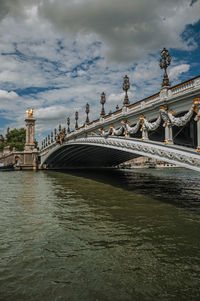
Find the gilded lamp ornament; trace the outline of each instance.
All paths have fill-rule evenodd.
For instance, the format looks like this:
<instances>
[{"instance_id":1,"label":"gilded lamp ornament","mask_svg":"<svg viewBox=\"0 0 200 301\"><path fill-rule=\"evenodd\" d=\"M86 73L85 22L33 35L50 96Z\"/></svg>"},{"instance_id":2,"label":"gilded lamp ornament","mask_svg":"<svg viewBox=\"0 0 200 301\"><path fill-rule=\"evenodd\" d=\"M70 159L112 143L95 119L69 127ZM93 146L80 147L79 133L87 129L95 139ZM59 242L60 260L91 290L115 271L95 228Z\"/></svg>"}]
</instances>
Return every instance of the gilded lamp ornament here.
<instances>
[{"instance_id":1,"label":"gilded lamp ornament","mask_svg":"<svg viewBox=\"0 0 200 301\"><path fill-rule=\"evenodd\" d=\"M163 89L165 87L169 87L171 86L167 73L167 69L168 67L171 63L171 57L168 50L165 48L164 47L160 54L161 55L160 64L160 68L163 69L164 69L164 76L162 84Z\"/></svg>"},{"instance_id":2,"label":"gilded lamp ornament","mask_svg":"<svg viewBox=\"0 0 200 301\"><path fill-rule=\"evenodd\" d=\"M130 83L129 78L126 74L124 77L123 88L124 92L125 90L125 95L123 103L124 106L128 106L130 103L127 92L130 88Z\"/></svg>"}]
</instances>

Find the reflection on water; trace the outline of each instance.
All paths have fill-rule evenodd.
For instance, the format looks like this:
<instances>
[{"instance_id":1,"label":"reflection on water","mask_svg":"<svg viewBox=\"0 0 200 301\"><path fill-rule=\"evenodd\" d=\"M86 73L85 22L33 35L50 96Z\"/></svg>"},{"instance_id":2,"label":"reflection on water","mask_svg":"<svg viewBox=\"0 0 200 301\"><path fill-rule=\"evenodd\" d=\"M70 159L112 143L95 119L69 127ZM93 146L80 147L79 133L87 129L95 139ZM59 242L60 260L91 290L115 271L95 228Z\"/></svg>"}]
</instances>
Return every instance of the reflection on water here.
<instances>
[{"instance_id":1,"label":"reflection on water","mask_svg":"<svg viewBox=\"0 0 200 301\"><path fill-rule=\"evenodd\" d=\"M167 168L163 169L146 169L126 170L116 170L112 169L108 170L104 169L96 171L90 170L85 171L83 170L75 171L71 171L71 174L74 175L92 179L98 181L105 183L109 183L115 186L121 187L126 190L133 191L137 193L150 196L164 202L171 203L177 206L191 208L189 209L195 210L200 213L200 174L196 172L185 169L179 168Z\"/></svg>"},{"instance_id":2,"label":"reflection on water","mask_svg":"<svg viewBox=\"0 0 200 301\"><path fill-rule=\"evenodd\" d=\"M200 292L200 244L199 240L200 218L200 188L200 174L182 169L172 170L151 170L125 171L115 170L79 171L67 173L49 171L36 173L32 172L8 172L0 173L1 192L0 197L1 208L0 213L0 300L127 300L199 300Z\"/></svg>"}]
</instances>

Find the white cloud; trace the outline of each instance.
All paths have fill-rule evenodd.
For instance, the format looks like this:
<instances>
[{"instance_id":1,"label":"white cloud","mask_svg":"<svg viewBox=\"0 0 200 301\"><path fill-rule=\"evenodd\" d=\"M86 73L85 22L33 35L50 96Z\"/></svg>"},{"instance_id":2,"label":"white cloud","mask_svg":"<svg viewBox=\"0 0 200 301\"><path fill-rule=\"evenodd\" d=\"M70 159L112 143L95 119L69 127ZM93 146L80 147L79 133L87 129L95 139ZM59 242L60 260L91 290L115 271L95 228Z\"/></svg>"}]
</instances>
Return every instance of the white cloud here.
<instances>
[{"instance_id":1,"label":"white cloud","mask_svg":"<svg viewBox=\"0 0 200 301\"><path fill-rule=\"evenodd\" d=\"M129 95L131 103L153 94L157 92L161 87L163 72L159 67L159 51L163 46L188 49L189 45L181 39L181 34L187 23L195 23L199 18L199 1L190 7L187 0L167 1L151 0L147 1L141 0L106 0L99 1L95 0L66 1L62 0L51 1L19 0L0 1L0 18L1 22L0 31L0 100L0 115L12 121L8 124L11 128L24 126L25 112L28 108L34 107L37 120L37 132L50 131L60 123L65 123L66 117L71 116L71 126L74 126L74 111L79 110L79 123L82 124L85 120L85 103L90 103L90 120L98 118L101 110L100 97L103 90L106 94L107 100L105 106L105 112L114 111L117 104L122 106L124 95L122 88L123 78L126 73L129 77L131 84ZM180 79L182 73L188 71L190 66L187 61L176 61L169 69L169 75L172 82ZM193 47L196 45L191 40ZM12 98L12 102L7 100Z\"/></svg>"},{"instance_id":2,"label":"white cloud","mask_svg":"<svg viewBox=\"0 0 200 301\"><path fill-rule=\"evenodd\" d=\"M102 50L107 53L110 60L114 60L118 62L127 61L136 61L144 57L149 53L153 53L164 46L182 49L192 49L198 46L191 37L187 42L182 39L181 34L184 30L187 24L193 24L200 19L200 0L196 1L191 5L191 1L185 0L170 0L166 1L154 0L100 0L81 0L83 1L72 0L68 1L64 0L5 0L0 2L0 19L9 16L16 17L18 21L24 17L27 26L34 25L39 22L41 32L38 32L38 37L46 26L44 21L40 18L45 18L59 30L61 34L69 35L73 35L76 39L79 35L84 36L84 40L88 45L88 39L99 40L103 42L103 46ZM48 37L51 27L49 23L49 29L45 31ZM41 50L39 45L36 50Z\"/></svg>"},{"instance_id":3,"label":"white cloud","mask_svg":"<svg viewBox=\"0 0 200 301\"><path fill-rule=\"evenodd\" d=\"M0 90L0 99L6 99L11 100L16 98L17 97L19 96L14 92L13 91L9 92L4 90Z\"/></svg>"},{"instance_id":4,"label":"white cloud","mask_svg":"<svg viewBox=\"0 0 200 301\"><path fill-rule=\"evenodd\" d=\"M35 110L35 116L38 120L42 120L42 121L59 119L63 118L65 115L65 111L66 109L62 106L52 106L50 107L42 108Z\"/></svg>"},{"instance_id":5,"label":"white cloud","mask_svg":"<svg viewBox=\"0 0 200 301\"><path fill-rule=\"evenodd\" d=\"M189 0L170 0L166 1L154 0L100 0L86 0L78 2L74 1L57 0L57 1L44 0L39 9L39 13L55 25L58 29L76 34L81 32L83 34L93 33L97 35L100 40L104 42L105 48L108 52L109 58L119 62L124 61L131 61L141 59L148 53L154 52L166 45L169 47L187 49L192 48L196 46L195 42L191 39L189 43L181 38L181 34L184 30L186 25L196 23L200 18L200 5L199 1L195 2L191 7Z\"/></svg>"},{"instance_id":6,"label":"white cloud","mask_svg":"<svg viewBox=\"0 0 200 301\"><path fill-rule=\"evenodd\" d=\"M189 71L190 67L190 65L188 64L182 64L171 68L169 72L169 75L170 79L176 79L183 73Z\"/></svg>"}]
</instances>

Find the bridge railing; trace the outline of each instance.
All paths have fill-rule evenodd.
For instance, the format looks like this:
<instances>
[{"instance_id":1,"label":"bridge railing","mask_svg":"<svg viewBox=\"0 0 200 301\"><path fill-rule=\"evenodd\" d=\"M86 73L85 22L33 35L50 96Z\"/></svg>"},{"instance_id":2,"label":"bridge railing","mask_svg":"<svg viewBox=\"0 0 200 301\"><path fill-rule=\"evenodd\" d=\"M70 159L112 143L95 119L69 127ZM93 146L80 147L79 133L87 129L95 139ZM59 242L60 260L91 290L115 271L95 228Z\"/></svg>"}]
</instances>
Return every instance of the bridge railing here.
<instances>
[{"instance_id":1,"label":"bridge railing","mask_svg":"<svg viewBox=\"0 0 200 301\"><path fill-rule=\"evenodd\" d=\"M173 95L177 94L192 88L195 86L195 81L194 79L189 81L188 81L182 84L180 84L176 86L173 88L171 88L172 94Z\"/></svg>"}]
</instances>

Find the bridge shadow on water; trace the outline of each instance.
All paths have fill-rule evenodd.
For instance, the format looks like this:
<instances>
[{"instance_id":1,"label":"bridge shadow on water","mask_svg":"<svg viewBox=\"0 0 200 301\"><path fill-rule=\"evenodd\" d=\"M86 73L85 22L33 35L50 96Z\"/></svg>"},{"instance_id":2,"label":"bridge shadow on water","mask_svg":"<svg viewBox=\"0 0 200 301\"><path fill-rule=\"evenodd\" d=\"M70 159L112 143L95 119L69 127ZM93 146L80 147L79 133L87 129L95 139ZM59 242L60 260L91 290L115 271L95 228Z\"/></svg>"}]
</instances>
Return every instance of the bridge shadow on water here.
<instances>
[{"instance_id":1,"label":"bridge shadow on water","mask_svg":"<svg viewBox=\"0 0 200 301\"><path fill-rule=\"evenodd\" d=\"M169 203L179 207L187 208L200 214L200 173L181 168L149 169L141 169L129 170L115 169L109 168L111 169L85 169L62 171L60 172L71 174L74 176L87 178L95 181L112 185L130 191L144 195L147 195L162 202Z\"/></svg>"}]
</instances>

